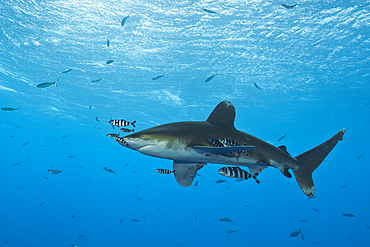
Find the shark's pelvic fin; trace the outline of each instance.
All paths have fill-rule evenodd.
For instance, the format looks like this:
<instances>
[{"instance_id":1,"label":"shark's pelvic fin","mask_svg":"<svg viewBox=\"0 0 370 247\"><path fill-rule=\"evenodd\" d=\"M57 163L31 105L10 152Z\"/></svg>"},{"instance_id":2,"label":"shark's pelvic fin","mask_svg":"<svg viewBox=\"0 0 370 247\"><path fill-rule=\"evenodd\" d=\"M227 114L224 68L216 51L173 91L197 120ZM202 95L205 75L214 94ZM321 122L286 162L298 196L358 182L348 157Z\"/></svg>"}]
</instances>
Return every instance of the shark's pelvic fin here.
<instances>
[{"instance_id":1,"label":"shark's pelvic fin","mask_svg":"<svg viewBox=\"0 0 370 247\"><path fill-rule=\"evenodd\" d=\"M190 186L192 184L193 180L196 175L197 171L203 167L207 163L185 163L178 161L174 161L173 164L173 169L176 180L181 186L186 187Z\"/></svg>"},{"instance_id":2,"label":"shark's pelvic fin","mask_svg":"<svg viewBox=\"0 0 370 247\"><path fill-rule=\"evenodd\" d=\"M235 115L235 108L230 101L223 101L217 105L208 118L207 121L208 122L214 125L217 125L225 127L231 127L235 129L234 125Z\"/></svg>"},{"instance_id":3,"label":"shark's pelvic fin","mask_svg":"<svg viewBox=\"0 0 370 247\"><path fill-rule=\"evenodd\" d=\"M339 141L343 140L343 136L346 130L345 128L344 128L327 141L310 150L295 157L301 165L293 169L294 174L299 185L302 190L307 196L311 197L315 194L315 189L313 181L312 176L313 171L320 165L325 158L337 144Z\"/></svg>"},{"instance_id":4,"label":"shark's pelvic fin","mask_svg":"<svg viewBox=\"0 0 370 247\"><path fill-rule=\"evenodd\" d=\"M251 174L255 175L256 176L257 176L265 169L269 167L270 166L266 165L261 164L259 165L248 166L249 169Z\"/></svg>"},{"instance_id":5,"label":"shark's pelvic fin","mask_svg":"<svg viewBox=\"0 0 370 247\"><path fill-rule=\"evenodd\" d=\"M191 148L199 153L203 153L222 154L235 152L238 152L251 149L256 148L256 146L241 146L223 147L202 146L194 145L196 146L192 146Z\"/></svg>"}]
</instances>

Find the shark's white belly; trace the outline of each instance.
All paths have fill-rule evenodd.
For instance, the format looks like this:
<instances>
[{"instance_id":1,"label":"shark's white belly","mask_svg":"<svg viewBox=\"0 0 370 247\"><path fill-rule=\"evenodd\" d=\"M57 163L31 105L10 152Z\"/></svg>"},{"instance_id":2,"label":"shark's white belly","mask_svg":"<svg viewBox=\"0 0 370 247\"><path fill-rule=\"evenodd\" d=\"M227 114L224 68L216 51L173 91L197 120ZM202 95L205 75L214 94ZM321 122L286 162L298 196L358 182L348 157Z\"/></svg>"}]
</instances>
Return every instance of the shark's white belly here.
<instances>
[{"instance_id":1,"label":"shark's white belly","mask_svg":"<svg viewBox=\"0 0 370 247\"><path fill-rule=\"evenodd\" d=\"M170 148L164 143L158 143L155 145L147 145L142 147L138 149L139 152L150 156L167 159L184 162L195 163L214 163L236 165L245 166L249 166L258 165L256 160L250 158L245 154L241 152L239 153L237 152L224 154L200 153L191 148L188 148L183 145L178 145L174 147Z\"/></svg>"}]
</instances>

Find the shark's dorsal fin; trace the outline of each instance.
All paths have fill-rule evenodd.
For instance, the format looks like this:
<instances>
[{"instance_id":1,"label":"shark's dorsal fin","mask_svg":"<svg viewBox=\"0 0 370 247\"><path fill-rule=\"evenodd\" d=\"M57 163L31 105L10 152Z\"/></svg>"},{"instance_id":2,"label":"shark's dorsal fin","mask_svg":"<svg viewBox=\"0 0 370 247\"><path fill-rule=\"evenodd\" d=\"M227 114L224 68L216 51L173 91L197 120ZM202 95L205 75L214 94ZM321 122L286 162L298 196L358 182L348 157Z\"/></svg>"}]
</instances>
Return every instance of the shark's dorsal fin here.
<instances>
[{"instance_id":1,"label":"shark's dorsal fin","mask_svg":"<svg viewBox=\"0 0 370 247\"><path fill-rule=\"evenodd\" d=\"M235 108L230 101L223 101L217 105L208 118L207 121L214 125L225 126L235 128L234 126L235 114Z\"/></svg>"},{"instance_id":2,"label":"shark's dorsal fin","mask_svg":"<svg viewBox=\"0 0 370 247\"><path fill-rule=\"evenodd\" d=\"M282 146L277 147L282 151L289 155L290 155L287 150L286 146L282 145Z\"/></svg>"},{"instance_id":3,"label":"shark's dorsal fin","mask_svg":"<svg viewBox=\"0 0 370 247\"><path fill-rule=\"evenodd\" d=\"M197 171L203 167L207 163L184 163L180 161L174 161L173 164L173 170L176 180L181 186L186 187L190 186L192 184L193 180L196 175Z\"/></svg>"}]
</instances>

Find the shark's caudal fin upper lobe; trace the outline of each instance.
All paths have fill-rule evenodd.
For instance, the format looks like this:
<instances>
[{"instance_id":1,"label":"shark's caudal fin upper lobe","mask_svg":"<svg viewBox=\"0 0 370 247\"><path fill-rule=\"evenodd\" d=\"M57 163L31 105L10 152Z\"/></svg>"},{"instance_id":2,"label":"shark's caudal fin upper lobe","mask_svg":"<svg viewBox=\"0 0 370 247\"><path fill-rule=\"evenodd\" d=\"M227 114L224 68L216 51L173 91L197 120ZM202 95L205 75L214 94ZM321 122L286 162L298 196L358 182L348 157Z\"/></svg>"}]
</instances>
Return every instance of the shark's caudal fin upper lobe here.
<instances>
[{"instance_id":1,"label":"shark's caudal fin upper lobe","mask_svg":"<svg viewBox=\"0 0 370 247\"><path fill-rule=\"evenodd\" d=\"M346 130L347 129L343 129L337 133L331 138L325 142L310 150L295 157L301 165L293 169L294 174L299 185L302 190L307 196L311 197L315 194L315 189L313 181L312 176L313 171L317 168L336 145L339 141L343 140L343 136Z\"/></svg>"}]
</instances>

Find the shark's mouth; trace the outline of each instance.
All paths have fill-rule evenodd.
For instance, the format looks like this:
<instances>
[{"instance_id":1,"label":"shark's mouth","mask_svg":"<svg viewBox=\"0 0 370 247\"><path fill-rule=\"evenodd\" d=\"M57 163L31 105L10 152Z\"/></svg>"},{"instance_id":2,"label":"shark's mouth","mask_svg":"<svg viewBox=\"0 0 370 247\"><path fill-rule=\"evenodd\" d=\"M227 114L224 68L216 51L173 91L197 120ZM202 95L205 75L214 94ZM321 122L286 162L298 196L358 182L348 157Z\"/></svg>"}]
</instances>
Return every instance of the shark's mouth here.
<instances>
[{"instance_id":1,"label":"shark's mouth","mask_svg":"<svg viewBox=\"0 0 370 247\"><path fill-rule=\"evenodd\" d=\"M137 151L141 152L142 149L144 149L149 146L154 146L154 144L148 144L144 145L138 148Z\"/></svg>"}]
</instances>

